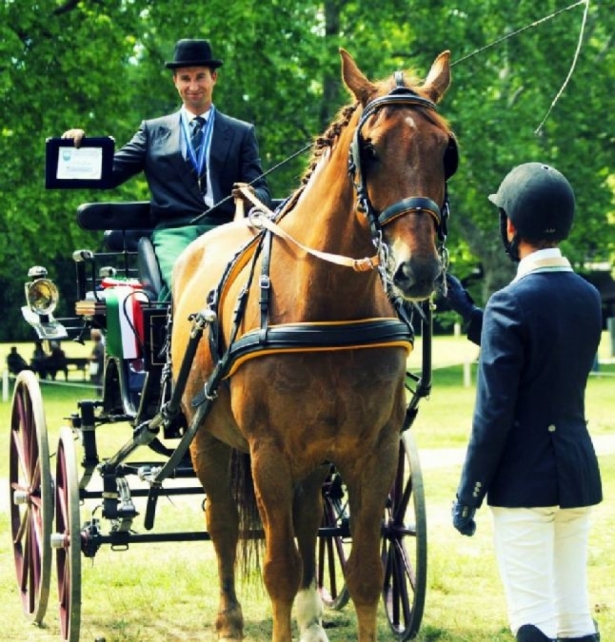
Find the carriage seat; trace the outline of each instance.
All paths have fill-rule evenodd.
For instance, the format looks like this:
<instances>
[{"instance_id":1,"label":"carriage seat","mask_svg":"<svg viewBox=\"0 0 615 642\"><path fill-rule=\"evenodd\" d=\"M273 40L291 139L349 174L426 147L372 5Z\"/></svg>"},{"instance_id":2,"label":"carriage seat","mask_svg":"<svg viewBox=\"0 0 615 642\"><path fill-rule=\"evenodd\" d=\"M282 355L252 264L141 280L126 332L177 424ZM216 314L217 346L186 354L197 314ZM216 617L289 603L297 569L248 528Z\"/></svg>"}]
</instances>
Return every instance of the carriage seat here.
<instances>
[{"instance_id":1,"label":"carriage seat","mask_svg":"<svg viewBox=\"0 0 615 642\"><path fill-rule=\"evenodd\" d=\"M104 231L104 246L111 252L132 252L136 253L138 249L139 240L143 237L151 238L152 229L134 229L126 230L110 229Z\"/></svg>"},{"instance_id":2,"label":"carriage seat","mask_svg":"<svg viewBox=\"0 0 615 642\"><path fill-rule=\"evenodd\" d=\"M150 237L145 235L138 239L137 250L137 260L138 274L144 290L152 300L158 300L163 287L162 277L158 261Z\"/></svg>"},{"instance_id":3,"label":"carriage seat","mask_svg":"<svg viewBox=\"0 0 615 642\"><path fill-rule=\"evenodd\" d=\"M77 221L82 229L95 231L116 230L122 231L143 229L148 227L143 223L148 223L150 219L150 205L148 201L134 201L132 202L113 202L87 203L80 205L77 211Z\"/></svg>"},{"instance_id":4,"label":"carriage seat","mask_svg":"<svg viewBox=\"0 0 615 642\"><path fill-rule=\"evenodd\" d=\"M139 238L143 236L150 236L152 231L147 225L150 215L150 206L148 201L137 201L133 202L119 202L87 203L80 206L77 211L77 217L78 223L82 229L98 231L104 231L104 242L108 250L114 252L136 252Z\"/></svg>"},{"instance_id":5,"label":"carriage seat","mask_svg":"<svg viewBox=\"0 0 615 642\"><path fill-rule=\"evenodd\" d=\"M82 229L97 231L104 231L104 241L107 248L113 252L137 252L137 266L139 278L144 289L152 300L157 299L162 287L162 280L159 267L150 238L153 229L143 226L149 221L150 213L150 201L133 201L131 202L107 202L82 204L77 211L77 217L78 223Z\"/></svg>"}]
</instances>

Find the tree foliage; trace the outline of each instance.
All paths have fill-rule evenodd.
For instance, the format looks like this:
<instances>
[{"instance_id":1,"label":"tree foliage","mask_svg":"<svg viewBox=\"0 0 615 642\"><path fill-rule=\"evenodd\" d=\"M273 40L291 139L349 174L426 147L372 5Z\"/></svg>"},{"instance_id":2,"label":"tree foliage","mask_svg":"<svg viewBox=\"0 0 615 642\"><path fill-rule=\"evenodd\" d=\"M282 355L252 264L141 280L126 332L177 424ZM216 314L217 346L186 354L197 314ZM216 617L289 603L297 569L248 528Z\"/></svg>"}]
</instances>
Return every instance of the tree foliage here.
<instances>
[{"instance_id":1,"label":"tree foliage","mask_svg":"<svg viewBox=\"0 0 615 642\"><path fill-rule=\"evenodd\" d=\"M220 110L256 123L265 169L270 169L310 143L349 99L340 81L338 47L346 48L370 77L381 78L398 69L412 68L424 76L436 55L446 48L452 51L453 84L441 107L458 137L462 164L449 186L453 208L449 242L454 272L462 276L480 263L485 274L480 300L510 277L511 266L503 256L497 232L497 216L486 199L513 165L535 159L555 165L570 178L577 196L577 222L564 251L579 265L612 259L615 237L607 218L613 209L615 115L611 107L615 87L614 14L603 1L591 3L576 68L539 132L535 133L566 79L573 60L586 4L568 7L558 1L503 3L493 0L460 4L451 0L422 0L410 8L404 0L390 0L377 8L365 0L273 1L184 0L181 9L170 0L0 0L0 101L4 118L0 135L1 232L6 242L0 245L0 281L8 308L0 324L0 339L16 338L24 274L33 263L52 266L70 287L72 251L80 246L95 249L101 241L77 227L74 216L77 206L85 201L147 199L146 182L140 177L111 192L44 190L45 139L77 125L92 135L113 135L119 147L133 135L141 120L174 111L180 103L163 62L171 58L175 41L182 37L210 38L216 56L224 60L214 99ZM273 193L281 198L297 186L308 156L302 155L287 162L269 176Z\"/></svg>"}]
</instances>

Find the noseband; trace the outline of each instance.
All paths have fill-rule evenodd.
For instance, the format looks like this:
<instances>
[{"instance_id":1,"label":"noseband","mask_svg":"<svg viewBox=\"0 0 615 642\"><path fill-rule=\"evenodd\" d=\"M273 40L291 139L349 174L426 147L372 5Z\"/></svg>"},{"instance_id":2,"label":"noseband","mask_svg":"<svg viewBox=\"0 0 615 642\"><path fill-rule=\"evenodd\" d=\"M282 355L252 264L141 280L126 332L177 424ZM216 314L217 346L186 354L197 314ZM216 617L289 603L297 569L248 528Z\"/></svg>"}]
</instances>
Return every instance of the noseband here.
<instances>
[{"instance_id":1,"label":"noseband","mask_svg":"<svg viewBox=\"0 0 615 642\"><path fill-rule=\"evenodd\" d=\"M361 136L361 131L367 120L379 109L384 106L394 105L417 106L436 111L435 103L404 86L402 72L396 72L395 77L397 86L387 95L377 98L366 106L361 116L352 140L349 157L349 172L357 194L359 209L367 216L373 236L377 237L384 226L401 216L411 213L426 213L434 219L439 240L443 245L447 237L447 226L449 215L448 195L445 184L445 196L442 208L429 197L414 196L403 199L377 213L368 196L361 160L361 150L364 142ZM444 157L445 174L446 180L456 172L458 161L456 140L451 136Z\"/></svg>"}]
</instances>

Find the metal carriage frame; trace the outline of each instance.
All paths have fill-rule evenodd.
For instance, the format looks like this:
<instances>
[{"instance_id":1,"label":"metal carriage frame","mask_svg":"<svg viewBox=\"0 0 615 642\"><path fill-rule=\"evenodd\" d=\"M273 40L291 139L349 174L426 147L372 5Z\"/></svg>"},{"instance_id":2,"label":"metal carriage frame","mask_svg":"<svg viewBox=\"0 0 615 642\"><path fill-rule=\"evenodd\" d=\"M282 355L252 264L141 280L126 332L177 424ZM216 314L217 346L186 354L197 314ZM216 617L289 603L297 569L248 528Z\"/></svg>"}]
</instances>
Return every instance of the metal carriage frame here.
<instances>
[{"instance_id":1,"label":"metal carriage frame","mask_svg":"<svg viewBox=\"0 0 615 642\"><path fill-rule=\"evenodd\" d=\"M162 414L171 393L170 369L163 354L170 314L167 305L156 301L158 278L147 231L139 228L147 202L86 204L78 209L78 222L84 229L103 232L112 251L96 253L84 249L74 252L77 282L76 317L54 320L52 312L29 305L22 311L41 339L74 338L80 342L90 328L107 328L107 303L100 291L102 277L132 281L138 274L144 330L138 359L106 355L102 400L78 399L77 408L59 434L53 469L42 394L35 374L26 370L16 378L12 401L9 463L11 533L18 587L26 617L41 625L49 602L53 554L55 558L61 637L68 642L79 642L81 623L81 556L93 558L103 545L120 548L139 543L209 540L207 531L153 533L157 494L174 495L204 494L202 488L185 483L196 476L183 448L170 449L165 443L186 436L187 429L181 418ZM414 306L412 314L421 322L422 362L419 374L407 373L408 404L404 429L400 436L398 467L381 522L381 547L384 576L382 595L387 620L397 640L410 640L418 634L424 611L427 573L427 532L423 482L419 457L411 426L417 414L420 399L431 391L432 306L429 302ZM326 606L341 609L350 599L344 583L344 567L351 542L349 514L344 483L333 465L322 488L323 516L319 532L317 556L319 590ZM100 459L96 436L102 426L125 422L133 429L130 439L112 457ZM48 294L54 287L40 268L31 274L36 291ZM101 517L82 520L79 507L92 500L102 505ZM145 499L145 532L135 532L133 525L139 514L133 499ZM128 459L141 446L158 455L150 461L132 461ZM164 491L159 479L161 459L167 458L164 477L180 481ZM135 478L146 484L132 489L127 480ZM80 439L82 456L78 464L75 440ZM98 490L89 488L94 477L101 478ZM262 537L261 531L252 531L247 537Z\"/></svg>"}]
</instances>

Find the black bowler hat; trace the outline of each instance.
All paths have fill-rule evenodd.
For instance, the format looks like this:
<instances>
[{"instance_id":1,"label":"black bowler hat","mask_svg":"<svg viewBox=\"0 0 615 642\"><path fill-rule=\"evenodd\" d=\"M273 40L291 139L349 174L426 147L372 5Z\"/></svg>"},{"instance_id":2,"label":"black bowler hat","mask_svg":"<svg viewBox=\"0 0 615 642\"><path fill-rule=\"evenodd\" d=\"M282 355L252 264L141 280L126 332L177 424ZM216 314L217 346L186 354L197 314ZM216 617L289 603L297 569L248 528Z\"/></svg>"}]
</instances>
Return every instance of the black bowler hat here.
<instances>
[{"instance_id":1,"label":"black bowler hat","mask_svg":"<svg viewBox=\"0 0 615 642\"><path fill-rule=\"evenodd\" d=\"M165 66L170 69L175 69L185 67L196 67L203 66L215 69L223 65L223 62L212 58L212 52L210 44L207 40L196 39L182 39L177 42L175 46L174 57L173 61L166 62Z\"/></svg>"}]
</instances>

